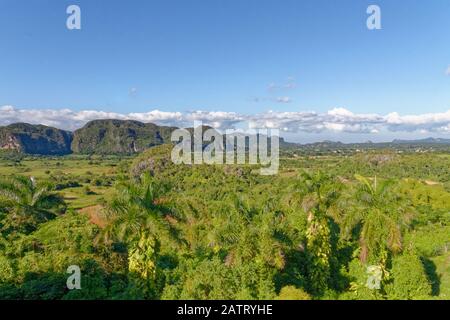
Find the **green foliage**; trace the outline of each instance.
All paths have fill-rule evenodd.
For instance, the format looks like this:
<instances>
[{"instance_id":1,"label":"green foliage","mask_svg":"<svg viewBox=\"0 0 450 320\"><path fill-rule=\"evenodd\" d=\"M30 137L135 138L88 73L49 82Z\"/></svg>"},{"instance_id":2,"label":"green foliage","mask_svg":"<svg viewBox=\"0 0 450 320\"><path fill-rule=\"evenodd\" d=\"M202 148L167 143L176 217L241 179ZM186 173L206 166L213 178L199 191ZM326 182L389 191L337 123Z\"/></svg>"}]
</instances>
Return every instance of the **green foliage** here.
<instances>
[{"instance_id":1,"label":"green foliage","mask_svg":"<svg viewBox=\"0 0 450 320\"><path fill-rule=\"evenodd\" d=\"M171 145L162 145L151 149L131 160L127 157L73 155L60 158L23 158L19 167L7 162L0 168L2 199L0 205L0 299L327 299L413 299L448 298L448 249L450 245L450 220L446 184L449 176L440 163L449 164L445 155L438 161L431 157L389 154L366 154L348 157L332 156L283 159L279 176L259 176L252 166L176 165L170 161ZM68 265L79 265L81 270L81 290L68 290L66 285ZM370 279L375 273L380 281L380 288L370 287ZM52 200L64 197L67 204ZM48 187L49 179L57 188ZM435 179L437 184L422 179ZM86 194L87 187L95 194ZM38 177L32 181L28 175Z\"/></svg>"},{"instance_id":2,"label":"green foliage","mask_svg":"<svg viewBox=\"0 0 450 320\"><path fill-rule=\"evenodd\" d=\"M254 262L250 262L244 265L233 267L228 266L216 256L211 259L191 259L187 258L180 262L178 266L167 278L167 284L162 294L162 299L271 299L275 299L275 290L271 275L273 274L270 270Z\"/></svg>"},{"instance_id":3,"label":"green foliage","mask_svg":"<svg viewBox=\"0 0 450 320\"><path fill-rule=\"evenodd\" d=\"M297 288L293 286L286 286L281 289L281 290L277 298L279 300L311 300L311 299L310 295L303 290Z\"/></svg>"},{"instance_id":4,"label":"green foliage","mask_svg":"<svg viewBox=\"0 0 450 320\"><path fill-rule=\"evenodd\" d=\"M6 256L0 255L0 283L4 283L11 282L14 278L14 270L10 258L9 260Z\"/></svg>"},{"instance_id":5,"label":"green foliage","mask_svg":"<svg viewBox=\"0 0 450 320\"><path fill-rule=\"evenodd\" d=\"M89 154L103 154L107 155L114 154L132 154L163 143L170 143L170 138L171 132L176 128L159 126L154 124L128 120L95 120L88 123L82 128L75 131L73 136L72 149L74 153Z\"/></svg>"},{"instance_id":6,"label":"green foliage","mask_svg":"<svg viewBox=\"0 0 450 320\"><path fill-rule=\"evenodd\" d=\"M346 275L350 280L349 290L341 294L339 298L346 300L370 300L383 299L384 295L381 290L369 288L368 283L369 278L368 269L368 265L362 263L359 259L355 258L349 263L348 268Z\"/></svg>"},{"instance_id":7,"label":"green foliage","mask_svg":"<svg viewBox=\"0 0 450 320\"><path fill-rule=\"evenodd\" d=\"M155 285L157 274L156 264L159 251L159 243L153 236L143 233L138 241L129 249L128 264L128 269L130 276L134 281L138 287L141 287L143 292L149 296L154 295L156 289Z\"/></svg>"},{"instance_id":8,"label":"green foliage","mask_svg":"<svg viewBox=\"0 0 450 320\"><path fill-rule=\"evenodd\" d=\"M354 195L346 200L343 204L349 209L344 219L344 229L348 236L356 227L360 227L359 241L361 246L360 257L363 262L385 265L389 254L394 254L402 251L402 227L407 228L414 211L407 200L397 194L393 180L381 180L376 177L371 181L364 177L357 175L355 177L359 183L356 188Z\"/></svg>"},{"instance_id":9,"label":"green foliage","mask_svg":"<svg viewBox=\"0 0 450 320\"><path fill-rule=\"evenodd\" d=\"M310 281L309 285L312 291L317 294L321 294L328 287L328 283L330 279L330 262L332 253L331 240L331 232L328 219L333 215L334 206L338 196L338 192L337 187L329 177L320 172L313 175L304 173L301 183L302 193L302 207L308 216L308 223L306 233L307 244L306 245L308 261L308 265L307 270Z\"/></svg>"},{"instance_id":10,"label":"green foliage","mask_svg":"<svg viewBox=\"0 0 450 320\"><path fill-rule=\"evenodd\" d=\"M3 211L0 215L0 231L6 235L17 232L22 233L29 233L35 230L39 224L54 218L58 214L64 212L65 208L63 199L57 194L51 191L50 185L37 183L34 178L15 176L17 177L6 179L0 181L0 212Z\"/></svg>"},{"instance_id":11,"label":"green foliage","mask_svg":"<svg viewBox=\"0 0 450 320\"><path fill-rule=\"evenodd\" d=\"M417 254L410 252L406 252L405 254L398 256L393 259L391 272L392 278L392 283L386 286L387 295L389 299L399 299L403 300L416 299L429 299L432 292L431 286L424 269L422 262Z\"/></svg>"}]
</instances>

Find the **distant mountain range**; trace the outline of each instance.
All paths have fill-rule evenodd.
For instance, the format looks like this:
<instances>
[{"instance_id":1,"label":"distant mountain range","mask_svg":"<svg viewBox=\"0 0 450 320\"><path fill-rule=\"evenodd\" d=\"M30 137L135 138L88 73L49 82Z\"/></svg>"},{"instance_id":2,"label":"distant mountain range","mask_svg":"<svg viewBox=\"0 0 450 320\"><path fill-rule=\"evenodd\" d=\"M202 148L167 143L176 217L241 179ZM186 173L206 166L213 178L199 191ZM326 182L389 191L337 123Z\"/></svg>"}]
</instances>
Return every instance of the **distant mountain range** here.
<instances>
[{"instance_id":1,"label":"distant mountain range","mask_svg":"<svg viewBox=\"0 0 450 320\"><path fill-rule=\"evenodd\" d=\"M83 154L129 154L138 153L154 146L171 142L171 133L177 127L159 126L155 124L129 120L116 120L107 119L88 122L85 126L73 132L42 125L34 125L23 123L17 123L6 126L0 127L0 150L12 150L26 154L47 155L64 155L72 153ZM450 139L432 138L417 140L396 140L384 143L374 143L370 142L346 144L339 142L327 141L309 144L300 144L287 142L280 138L280 148L328 148L333 149L360 146L378 146L382 147L396 145L450 145Z\"/></svg>"},{"instance_id":2,"label":"distant mountain range","mask_svg":"<svg viewBox=\"0 0 450 320\"><path fill-rule=\"evenodd\" d=\"M430 137L430 138L421 139L417 140L397 140L399 139L393 140L393 142L391 143L398 144L450 144L450 139L438 138L434 138Z\"/></svg>"},{"instance_id":3,"label":"distant mountain range","mask_svg":"<svg viewBox=\"0 0 450 320\"><path fill-rule=\"evenodd\" d=\"M27 154L48 155L63 155L72 153L85 154L130 154L140 152L153 146L169 142L171 134L175 127L158 126L151 123L142 123L137 121L121 120L108 120L95 120L88 123L83 127L73 132L64 131L59 129L41 125L33 125L22 123L12 124L4 127L0 127L0 149L7 150L12 150Z\"/></svg>"},{"instance_id":4,"label":"distant mountain range","mask_svg":"<svg viewBox=\"0 0 450 320\"><path fill-rule=\"evenodd\" d=\"M431 138L412 140L404 140L396 139L390 142L374 142L370 141L359 143L346 143L330 141L326 141L306 144L295 144L300 147L311 146L316 146L324 148L352 148L360 146L361 147L378 147L401 146L419 146L442 145L450 145L450 139L437 138L433 138L429 137Z\"/></svg>"}]
</instances>

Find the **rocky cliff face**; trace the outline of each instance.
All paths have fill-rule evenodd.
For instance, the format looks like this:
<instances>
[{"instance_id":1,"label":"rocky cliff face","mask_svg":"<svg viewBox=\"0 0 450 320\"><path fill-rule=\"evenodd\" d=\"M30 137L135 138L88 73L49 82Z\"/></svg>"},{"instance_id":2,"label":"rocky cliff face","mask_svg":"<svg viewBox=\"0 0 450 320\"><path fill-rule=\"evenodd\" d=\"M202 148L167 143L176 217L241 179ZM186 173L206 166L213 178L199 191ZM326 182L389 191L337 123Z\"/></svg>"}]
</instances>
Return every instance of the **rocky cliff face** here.
<instances>
[{"instance_id":1,"label":"rocky cliff face","mask_svg":"<svg viewBox=\"0 0 450 320\"><path fill-rule=\"evenodd\" d=\"M72 144L72 149L74 153L89 154L131 154L143 151L153 146L169 143L172 131L176 129L175 127L158 126L154 124L128 120L95 120L88 123L82 128L75 131Z\"/></svg>"},{"instance_id":2,"label":"rocky cliff face","mask_svg":"<svg viewBox=\"0 0 450 320\"><path fill-rule=\"evenodd\" d=\"M63 130L41 125L34 125L23 123L17 123L4 127L0 127L0 149L7 150L12 150L29 154L52 155L62 155L71 153L71 149L72 133Z\"/></svg>"},{"instance_id":3,"label":"rocky cliff face","mask_svg":"<svg viewBox=\"0 0 450 320\"><path fill-rule=\"evenodd\" d=\"M2 139L2 141L0 141L0 149L5 150L21 151L21 147L20 143L17 138L13 135L5 135L5 139Z\"/></svg>"}]
</instances>

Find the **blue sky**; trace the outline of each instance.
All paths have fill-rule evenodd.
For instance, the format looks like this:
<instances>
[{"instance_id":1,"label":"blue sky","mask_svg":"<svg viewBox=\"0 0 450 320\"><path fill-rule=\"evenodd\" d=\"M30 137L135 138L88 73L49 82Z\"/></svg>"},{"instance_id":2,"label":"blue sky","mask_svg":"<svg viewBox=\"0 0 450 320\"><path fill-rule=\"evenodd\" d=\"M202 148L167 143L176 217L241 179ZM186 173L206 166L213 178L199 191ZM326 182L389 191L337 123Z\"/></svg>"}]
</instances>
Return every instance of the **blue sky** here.
<instances>
[{"instance_id":1,"label":"blue sky","mask_svg":"<svg viewBox=\"0 0 450 320\"><path fill-rule=\"evenodd\" d=\"M450 76L445 74L450 65L450 0L419 1L311 0L170 0L92 1L34 0L0 0L0 106L12 106L17 110L69 109L73 111L94 110L120 114L145 113L156 109L165 112L190 112L194 110L232 112L240 114L261 114L271 110L278 112L314 111L320 114L336 108L344 108L355 114L373 114L384 115L396 112L402 115L432 113L445 114L450 108ZM82 30L66 29L66 8L73 3L81 7ZM375 3L381 7L382 30L367 30L367 6ZM401 135L400 131L387 130L387 136ZM349 134L359 139L354 133L340 130L343 136ZM417 128L416 135L429 128ZM448 134L445 129L432 135Z\"/></svg>"}]
</instances>

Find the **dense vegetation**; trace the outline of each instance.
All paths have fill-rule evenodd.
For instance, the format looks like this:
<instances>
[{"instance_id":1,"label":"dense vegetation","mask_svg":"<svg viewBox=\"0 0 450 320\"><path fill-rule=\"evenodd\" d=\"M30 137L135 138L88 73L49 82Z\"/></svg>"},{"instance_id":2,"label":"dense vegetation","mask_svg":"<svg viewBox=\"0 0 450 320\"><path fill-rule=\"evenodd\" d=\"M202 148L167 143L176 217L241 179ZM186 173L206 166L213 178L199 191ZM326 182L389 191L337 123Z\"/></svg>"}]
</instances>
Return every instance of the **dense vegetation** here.
<instances>
[{"instance_id":1,"label":"dense vegetation","mask_svg":"<svg viewBox=\"0 0 450 320\"><path fill-rule=\"evenodd\" d=\"M116 156L6 157L0 163L0 298L13 299L450 299L450 157L447 153L403 154L392 152L368 152L351 155L300 156L289 153L282 160L278 176L261 176L254 166L175 165L170 160L170 145L153 148L134 158ZM81 290L69 290L66 286L69 265L79 265L82 273Z\"/></svg>"},{"instance_id":2,"label":"dense vegetation","mask_svg":"<svg viewBox=\"0 0 450 320\"><path fill-rule=\"evenodd\" d=\"M154 124L128 120L94 120L85 125L84 127L75 131L72 146L72 152L86 154L130 154L145 150L153 146L165 143L170 143L171 132L176 128L170 127L158 126Z\"/></svg>"}]
</instances>

